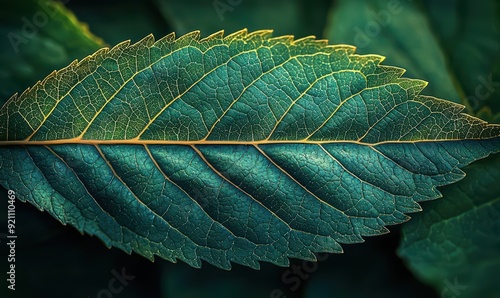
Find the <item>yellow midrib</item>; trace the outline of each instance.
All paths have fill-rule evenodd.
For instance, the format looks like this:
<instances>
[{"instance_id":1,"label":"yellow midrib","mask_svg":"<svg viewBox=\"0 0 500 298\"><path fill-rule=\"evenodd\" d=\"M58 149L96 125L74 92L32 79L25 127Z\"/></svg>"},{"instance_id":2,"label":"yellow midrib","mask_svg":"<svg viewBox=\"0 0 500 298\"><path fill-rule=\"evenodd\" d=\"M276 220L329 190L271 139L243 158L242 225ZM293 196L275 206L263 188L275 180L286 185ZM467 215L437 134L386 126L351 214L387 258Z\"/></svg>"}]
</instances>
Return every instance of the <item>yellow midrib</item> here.
<instances>
[{"instance_id":1,"label":"yellow midrib","mask_svg":"<svg viewBox=\"0 0 500 298\"><path fill-rule=\"evenodd\" d=\"M0 141L0 146L27 146L42 145L46 146L53 145L74 144L91 145L185 145L189 146L198 145L250 145L289 144L303 144L320 145L338 143L349 143L370 146L392 143L397 144L409 144L431 142L444 142L474 140L485 140L499 138L497 137L471 139L426 139L410 141L406 140L402 141L396 140L383 141L370 143L353 140L327 140L323 141L299 140L267 140L245 141L237 141L231 140L227 141L219 140L145 140L138 139L118 140L97 140L76 138L68 139L51 140L31 141L24 140L14 141Z\"/></svg>"}]
</instances>

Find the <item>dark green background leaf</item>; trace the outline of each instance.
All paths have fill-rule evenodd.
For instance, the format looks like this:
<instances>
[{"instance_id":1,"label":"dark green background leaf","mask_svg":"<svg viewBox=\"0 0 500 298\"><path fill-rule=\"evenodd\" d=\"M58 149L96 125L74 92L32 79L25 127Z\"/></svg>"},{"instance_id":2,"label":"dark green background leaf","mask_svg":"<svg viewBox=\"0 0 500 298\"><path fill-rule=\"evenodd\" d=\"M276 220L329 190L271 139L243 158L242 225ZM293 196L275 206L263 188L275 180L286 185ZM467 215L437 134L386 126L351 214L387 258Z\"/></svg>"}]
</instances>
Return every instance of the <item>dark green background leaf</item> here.
<instances>
[{"instance_id":1,"label":"dark green background leaf","mask_svg":"<svg viewBox=\"0 0 500 298\"><path fill-rule=\"evenodd\" d=\"M113 46L125 40L130 40L135 43L150 33L158 37L166 35L172 31L166 20L162 18L158 8L154 5L153 0L145 0L141 1L131 0L108 0L106 1L94 1L91 6L87 1L69 1L67 4L68 8L75 13L81 21L87 23L91 32L105 40L107 44Z\"/></svg>"},{"instance_id":2,"label":"dark green background leaf","mask_svg":"<svg viewBox=\"0 0 500 298\"><path fill-rule=\"evenodd\" d=\"M492 0L481 1L479 6L477 1L469 0L459 1L455 0L439 1L425 0L422 5L432 26L435 35L447 56L447 63L451 71L455 76L467 100L467 103L474 112L484 111L481 115L487 116L486 120L498 121L491 116L500 112L500 59L499 55L500 51L500 6L498 1Z\"/></svg>"},{"instance_id":3,"label":"dark green background leaf","mask_svg":"<svg viewBox=\"0 0 500 298\"><path fill-rule=\"evenodd\" d=\"M403 226L403 238L398 253L421 279L434 286L441 292L452 292L448 285L456 282L464 288L460 289L460 297L498 297L498 273L500 269L500 257L499 253L500 243L500 156L496 155L469 166L465 169L467 176L461 183L443 188L443 199L424 203L423 207L427 212L414 215L412 220Z\"/></svg>"},{"instance_id":4,"label":"dark green background leaf","mask_svg":"<svg viewBox=\"0 0 500 298\"><path fill-rule=\"evenodd\" d=\"M358 51L363 54L376 53L387 57L385 63L391 65L397 65L407 70L407 75L430 82L424 93L460 103L464 103L461 99L461 87L455 84L455 77L448 67L446 52L442 49L426 14L420 8L418 1L403 0L399 1L376 0L372 1L356 0L337 0L331 8L331 17L325 31L326 37L333 43L341 43L352 44L358 47Z\"/></svg>"},{"instance_id":5,"label":"dark green background leaf","mask_svg":"<svg viewBox=\"0 0 500 298\"><path fill-rule=\"evenodd\" d=\"M21 1L13 0L2 1L2 8L0 12L0 18L2 22L0 29L0 80L2 88L0 88L0 100L1 104L16 92L22 92L26 89L45 77L51 72L65 66L76 59L81 59L93 53L104 45L103 41L90 33L85 26L78 22L74 15L57 2L49 1L25 0Z\"/></svg>"}]
</instances>

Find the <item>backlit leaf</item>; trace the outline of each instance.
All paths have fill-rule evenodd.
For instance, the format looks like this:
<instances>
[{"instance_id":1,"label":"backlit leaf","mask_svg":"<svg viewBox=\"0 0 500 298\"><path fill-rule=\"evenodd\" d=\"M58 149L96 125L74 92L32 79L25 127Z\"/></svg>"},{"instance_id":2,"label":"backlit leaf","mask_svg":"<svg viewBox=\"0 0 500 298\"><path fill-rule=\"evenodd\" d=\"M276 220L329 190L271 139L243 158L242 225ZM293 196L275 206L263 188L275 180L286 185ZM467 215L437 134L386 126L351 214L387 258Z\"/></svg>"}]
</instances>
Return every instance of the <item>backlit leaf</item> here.
<instances>
[{"instance_id":1,"label":"backlit leaf","mask_svg":"<svg viewBox=\"0 0 500 298\"><path fill-rule=\"evenodd\" d=\"M440 197L436 187L456 182L465 176L459 168L500 149L500 127L461 113L463 107L450 102L419 94L426 82L401 77L403 69L379 65L384 58L376 55L358 56L350 45L330 46L311 37L295 40L290 36L270 37L270 31L239 32L224 37L220 32L202 40L195 31L176 39L171 34L156 42L151 35L134 45L125 42L109 50L105 48L80 62L75 62L18 96L13 96L0 110L0 184L6 188L15 190L19 198L49 212L58 219L103 240L106 245L136 252L150 259L157 255L172 261L179 259L199 268L203 259L221 268L230 268L232 261L258 269L260 260L287 266L290 257L312 260L315 252L342 252L340 244L362 242L364 237L388 232L385 226L401 223L408 219L407 213L421 210L417 202Z\"/></svg>"}]
</instances>

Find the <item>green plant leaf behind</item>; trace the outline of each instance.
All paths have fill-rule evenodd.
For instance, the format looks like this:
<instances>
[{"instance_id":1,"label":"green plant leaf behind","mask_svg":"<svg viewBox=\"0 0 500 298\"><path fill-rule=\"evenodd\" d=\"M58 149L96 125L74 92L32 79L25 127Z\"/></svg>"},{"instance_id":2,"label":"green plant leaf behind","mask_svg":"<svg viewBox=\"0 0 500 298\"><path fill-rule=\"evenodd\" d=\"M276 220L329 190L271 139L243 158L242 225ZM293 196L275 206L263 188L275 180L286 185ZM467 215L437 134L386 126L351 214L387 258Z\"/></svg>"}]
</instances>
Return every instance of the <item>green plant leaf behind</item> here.
<instances>
[{"instance_id":1,"label":"green plant leaf behind","mask_svg":"<svg viewBox=\"0 0 500 298\"><path fill-rule=\"evenodd\" d=\"M408 76L415 77L431 82L430 86L426 90L426 94L439 97L459 103L466 104L465 97L461 88L455 81L453 74L448 67L447 52L442 48L433 28L429 22L427 13L420 8L419 1L400 0L402 1L384 0L367 1L361 0L337 0L331 8L329 22L325 30L326 38L333 43L343 43L355 45L361 54L379 53L387 57L386 64L397 65L404 68L408 71Z\"/></svg>"},{"instance_id":2,"label":"green plant leaf behind","mask_svg":"<svg viewBox=\"0 0 500 298\"><path fill-rule=\"evenodd\" d=\"M134 251L150 259L157 255L171 261L182 260L195 267L201 266L201 259L227 270L233 262L258 269L260 261L288 266L290 257L313 260L315 252L341 252L341 243L362 243L363 237L388 233L386 225L400 224L408 219L407 213L421 210L417 202L438 198L440 194L436 188L463 179L461 168L500 149L500 127L462 113L463 106L419 94L426 85L424 81L402 78L403 69L380 65L383 57L375 55L356 55L352 46L332 46L311 37L295 40L290 36L272 37L270 31L247 32L243 30L224 37L221 31L201 40L197 31L175 39L173 33L155 41L151 35L133 45L126 41L111 49L104 49L53 74L19 96L15 95L0 109L0 184L15 191L20 199L50 213L60 221L102 239L107 246L116 246L128 252Z\"/></svg>"},{"instance_id":3,"label":"green plant leaf behind","mask_svg":"<svg viewBox=\"0 0 500 298\"><path fill-rule=\"evenodd\" d=\"M14 93L21 91L31 86L55 70L65 66L75 59L80 59L95 52L104 45L102 41L90 33L86 27L77 20L73 14L69 11L58 1L46 1L28 0L24 1L8 0L2 2L0 33L2 37L0 41L0 80L2 88L0 88L0 105Z\"/></svg>"},{"instance_id":4,"label":"green plant leaf behind","mask_svg":"<svg viewBox=\"0 0 500 298\"><path fill-rule=\"evenodd\" d=\"M152 0L141 1L131 0L117 1L119 0L110 0L106 1L94 1L90 6L88 2L74 1L67 2L67 7L73 11L78 18L88 24L90 30L105 40L108 45L115 45L125 40L129 39L133 42L138 41L148 34L152 34L156 36L163 36L173 31L168 26Z\"/></svg>"},{"instance_id":5,"label":"green plant leaf behind","mask_svg":"<svg viewBox=\"0 0 500 298\"><path fill-rule=\"evenodd\" d=\"M427 211L415 215L413 219L402 227L403 237L398 252L415 274L424 281L434 286L439 292L449 296L453 294L458 296L455 290L459 291L461 297L498 297L498 274L500 270L500 257L498 252L500 245L500 187L498 182L500 178L500 155L495 155L464 168L467 177L458 184L447 186L442 189L443 199L425 203L424 207Z\"/></svg>"},{"instance_id":6,"label":"green plant leaf behind","mask_svg":"<svg viewBox=\"0 0 500 298\"><path fill-rule=\"evenodd\" d=\"M471 0L459 1L455 0L449 1L441 1L423 0L423 6L428 16L436 35L439 39L448 59L450 67L460 85L472 110L489 120L495 120L492 116L500 112L500 58L498 54L500 50L500 5L498 1L492 0L482 1L480 5L475 1Z\"/></svg>"},{"instance_id":7,"label":"green plant leaf behind","mask_svg":"<svg viewBox=\"0 0 500 298\"><path fill-rule=\"evenodd\" d=\"M246 28L251 31L272 28L277 35L286 35L290 34L300 37L311 35L321 36L326 21L326 17L330 3L330 0L279 0L275 1L257 0L252 1L236 0L221 0L209 1L187 0L183 1L167 0L153 0L157 5L165 20L169 22L177 34L185 34L194 30L201 30L205 34L224 30L229 33Z\"/></svg>"}]
</instances>

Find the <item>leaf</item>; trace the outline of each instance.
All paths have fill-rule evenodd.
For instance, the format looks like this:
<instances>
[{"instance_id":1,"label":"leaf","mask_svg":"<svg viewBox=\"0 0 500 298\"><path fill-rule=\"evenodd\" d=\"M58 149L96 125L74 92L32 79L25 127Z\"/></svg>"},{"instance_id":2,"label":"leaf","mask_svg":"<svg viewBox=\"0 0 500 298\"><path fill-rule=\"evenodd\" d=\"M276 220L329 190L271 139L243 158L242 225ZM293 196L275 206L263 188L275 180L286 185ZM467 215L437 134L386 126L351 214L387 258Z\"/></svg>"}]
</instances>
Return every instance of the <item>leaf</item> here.
<instances>
[{"instance_id":1,"label":"leaf","mask_svg":"<svg viewBox=\"0 0 500 298\"><path fill-rule=\"evenodd\" d=\"M91 34L86 27L77 20L74 15L59 2L55 1L45 1L29 0L21 1L10 0L2 2L0 33L3 37L0 41L0 80L2 84L0 91L0 104L4 103L13 93L31 86L54 70L65 66L72 61L78 58L82 58L96 51L104 45L103 41Z\"/></svg>"},{"instance_id":2,"label":"leaf","mask_svg":"<svg viewBox=\"0 0 500 298\"><path fill-rule=\"evenodd\" d=\"M397 65L408 70L408 76L417 77L432 83L426 91L430 94L459 103L466 104L465 98L461 89L460 85L454 83L456 80L453 73L448 67L447 52L441 47L440 42L435 33L435 29L429 22L427 12L422 10L416 1L399 1L377 0L373 1L353 0L337 0L331 9L329 22L325 30L325 37L335 43L341 43L352 44L358 47L360 53L380 53L387 56L387 63ZM448 1L435 4L447 8Z\"/></svg>"},{"instance_id":3,"label":"leaf","mask_svg":"<svg viewBox=\"0 0 500 298\"><path fill-rule=\"evenodd\" d=\"M228 270L233 262L257 268L261 260L287 266L289 257L314 260L314 252L341 252L340 243L362 243L362 237L387 233L386 225L400 224L408 219L405 213L420 211L417 202L440 197L436 187L456 182L464 176L461 167L500 149L500 127L461 113L463 106L419 94L426 82L401 77L403 69L379 65L383 57L374 55L358 56L350 45L330 46L311 37L293 41L291 36L271 38L270 31L240 31L225 37L219 32L200 40L198 31L176 38L171 34L155 42L151 35L134 45L124 42L110 50L104 49L55 73L22 94L13 96L0 110L0 183L6 188L15 190L19 198L49 212L60 221L102 239L107 246L116 246L128 252L134 251L150 259L156 254L170 261L182 260L195 267L201 266L201 259Z\"/></svg>"},{"instance_id":4,"label":"leaf","mask_svg":"<svg viewBox=\"0 0 500 298\"><path fill-rule=\"evenodd\" d=\"M500 187L498 182L500 178L500 156L496 155L464 168L468 176L458 184L448 186L443 188L444 199L425 203L427 211L416 215L414 219L403 226L403 238L397 253L405 259L412 271L421 279L437 288L439 292L451 292L448 285L459 284L460 297L496 297L498 293L498 272L500 272L500 259L497 251L500 246Z\"/></svg>"}]
</instances>

